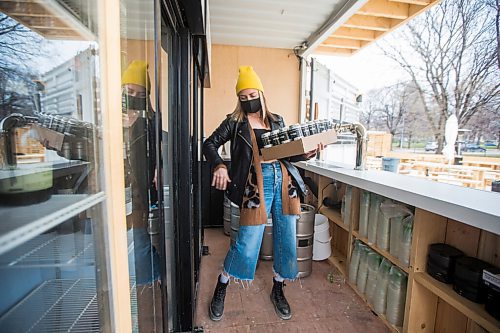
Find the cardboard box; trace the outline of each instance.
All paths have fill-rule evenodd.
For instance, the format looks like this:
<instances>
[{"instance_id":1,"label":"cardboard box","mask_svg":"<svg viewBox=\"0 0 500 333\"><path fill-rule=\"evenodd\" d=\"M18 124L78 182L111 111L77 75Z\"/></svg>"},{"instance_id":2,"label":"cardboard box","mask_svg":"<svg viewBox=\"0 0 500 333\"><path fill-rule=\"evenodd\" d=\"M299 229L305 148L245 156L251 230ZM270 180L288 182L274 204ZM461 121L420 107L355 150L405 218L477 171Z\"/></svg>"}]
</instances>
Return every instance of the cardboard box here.
<instances>
[{"instance_id":1,"label":"cardboard box","mask_svg":"<svg viewBox=\"0 0 500 333\"><path fill-rule=\"evenodd\" d=\"M329 131L305 137L299 140L294 141L276 146L261 149L262 156L264 161L283 158L297 155L301 155L312 150L316 149L318 144L322 143L325 145L333 143L337 141L337 136L335 130L329 130Z\"/></svg>"},{"instance_id":2,"label":"cardboard box","mask_svg":"<svg viewBox=\"0 0 500 333\"><path fill-rule=\"evenodd\" d=\"M33 137L36 139L46 147L60 151L62 150L62 146L64 139L64 134L42 127L36 124L35 123L32 127L33 131L34 129Z\"/></svg>"}]
</instances>

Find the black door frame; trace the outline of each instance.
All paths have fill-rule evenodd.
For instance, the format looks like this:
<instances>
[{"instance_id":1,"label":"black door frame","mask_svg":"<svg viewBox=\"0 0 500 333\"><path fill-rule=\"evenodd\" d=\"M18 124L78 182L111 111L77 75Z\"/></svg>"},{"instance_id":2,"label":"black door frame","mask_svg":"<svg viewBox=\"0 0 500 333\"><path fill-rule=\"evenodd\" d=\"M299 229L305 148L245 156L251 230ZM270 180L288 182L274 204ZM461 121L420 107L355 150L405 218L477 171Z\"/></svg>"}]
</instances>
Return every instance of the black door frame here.
<instances>
[{"instance_id":1,"label":"black door frame","mask_svg":"<svg viewBox=\"0 0 500 333\"><path fill-rule=\"evenodd\" d=\"M201 89L205 71L206 40L204 36L193 36L192 27L187 27L192 22L200 23L201 12L192 10L195 7L189 6L180 11L185 5L185 1L169 0L161 0L161 11L164 19L173 31L171 64L169 68L173 69L171 77L173 93L169 106L169 121L172 125L173 138L172 147L173 156L172 167L172 185L170 189L173 200L172 213L174 229L175 256L176 278L176 310L177 316L174 320L174 327L169 328L177 332L193 332L199 267L202 248L203 231L201 225L201 161L198 161L199 145L203 130L203 89ZM164 313L164 322L168 324L168 313ZM195 31L200 30L197 24ZM202 103L197 103L200 97ZM168 297L164 291L164 297Z\"/></svg>"}]
</instances>

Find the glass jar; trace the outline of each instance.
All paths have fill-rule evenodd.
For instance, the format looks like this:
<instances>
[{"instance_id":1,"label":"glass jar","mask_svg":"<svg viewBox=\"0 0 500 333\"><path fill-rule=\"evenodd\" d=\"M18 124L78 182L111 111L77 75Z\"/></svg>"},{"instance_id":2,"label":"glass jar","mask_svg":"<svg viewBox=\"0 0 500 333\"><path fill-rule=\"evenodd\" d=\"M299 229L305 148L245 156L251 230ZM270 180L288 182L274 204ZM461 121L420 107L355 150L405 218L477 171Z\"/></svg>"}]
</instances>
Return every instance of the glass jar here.
<instances>
[{"instance_id":1,"label":"glass jar","mask_svg":"<svg viewBox=\"0 0 500 333\"><path fill-rule=\"evenodd\" d=\"M294 124L289 126L288 135L290 139L291 140L293 141L301 139L303 136L303 135L300 124Z\"/></svg>"},{"instance_id":2,"label":"glass jar","mask_svg":"<svg viewBox=\"0 0 500 333\"><path fill-rule=\"evenodd\" d=\"M410 254L412 238L413 228L413 215L409 215L403 219L401 224L402 226L402 236L401 241L399 246L398 257L405 266L409 266Z\"/></svg>"},{"instance_id":3,"label":"glass jar","mask_svg":"<svg viewBox=\"0 0 500 333\"><path fill-rule=\"evenodd\" d=\"M360 240L356 239L354 244L354 248L351 255L351 259L349 265L349 271L348 276L349 282L355 284L356 282L359 265L361 252L361 245L362 247Z\"/></svg>"},{"instance_id":4,"label":"glass jar","mask_svg":"<svg viewBox=\"0 0 500 333\"><path fill-rule=\"evenodd\" d=\"M367 275L366 290L365 288L366 297L369 303L373 306L373 299L376 289L376 285L377 275L382 258L378 253L374 252L370 252L367 258L368 264Z\"/></svg>"},{"instance_id":5,"label":"glass jar","mask_svg":"<svg viewBox=\"0 0 500 333\"><path fill-rule=\"evenodd\" d=\"M279 145L280 144L279 135L279 129L277 129L270 132L270 140L272 145L275 146Z\"/></svg>"},{"instance_id":6,"label":"glass jar","mask_svg":"<svg viewBox=\"0 0 500 333\"><path fill-rule=\"evenodd\" d=\"M344 205L344 210L342 214L343 222L345 226L349 226L351 221L351 211L352 191L352 186L350 185L346 185L346 187L343 201Z\"/></svg>"},{"instance_id":7,"label":"glass jar","mask_svg":"<svg viewBox=\"0 0 500 333\"><path fill-rule=\"evenodd\" d=\"M371 244L375 244L376 242L377 225L379 220L380 208L381 202L384 198L374 193L370 193L370 207L368 221L368 231L367 229L368 243Z\"/></svg>"},{"instance_id":8,"label":"glass jar","mask_svg":"<svg viewBox=\"0 0 500 333\"><path fill-rule=\"evenodd\" d=\"M376 313L381 314L385 314L386 310L387 291L389 280L389 275L392 264L388 260L384 258L381 263L378 270L377 275L375 291L373 297L373 306Z\"/></svg>"},{"instance_id":9,"label":"glass jar","mask_svg":"<svg viewBox=\"0 0 500 333\"><path fill-rule=\"evenodd\" d=\"M361 190L360 200L359 217L359 235L362 237L367 237L368 223L368 217L370 205L370 192L369 192L365 190Z\"/></svg>"},{"instance_id":10,"label":"glass jar","mask_svg":"<svg viewBox=\"0 0 500 333\"><path fill-rule=\"evenodd\" d=\"M364 246L360 248L360 254L359 265L357 274L356 279L356 284L358 291L362 294L364 294L366 289L367 278L368 272L368 254L372 252L368 247Z\"/></svg>"},{"instance_id":11,"label":"glass jar","mask_svg":"<svg viewBox=\"0 0 500 333\"><path fill-rule=\"evenodd\" d=\"M271 132L265 132L267 133L263 133L261 137L263 143L263 147L266 148L272 147L273 145L270 138Z\"/></svg>"},{"instance_id":12,"label":"glass jar","mask_svg":"<svg viewBox=\"0 0 500 333\"><path fill-rule=\"evenodd\" d=\"M289 129L288 127L284 127L279 129L278 137L279 137L280 144L282 144L290 142L290 139L288 133Z\"/></svg>"},{"instance_id":13,"label":"glass jar","mask_svg":"<svg viewBox=\"0 0 500 333\"><path fill-rule=\"evenodd\" d=\"M387 294L386 317L387 321L392 324L396 326L401 326L403 322L404 316L404 310L406 297L407 281L407 276L405 273L395 266L392 266L390 270Z\"/></svg>"},{"instance_id":14,"label":"glass jar","mask_svg":"<svg viewBox=\"0 0 500 333\"><path fill-rule=\"evenodd\" d=\"M390 230L390 216L388 216L380 209L377 225L376 238L376 243L379 248L387 251L389 250ZM393 202L389 199L386 199L382 205L389 205Z\"/></svg>"}]
</instances>

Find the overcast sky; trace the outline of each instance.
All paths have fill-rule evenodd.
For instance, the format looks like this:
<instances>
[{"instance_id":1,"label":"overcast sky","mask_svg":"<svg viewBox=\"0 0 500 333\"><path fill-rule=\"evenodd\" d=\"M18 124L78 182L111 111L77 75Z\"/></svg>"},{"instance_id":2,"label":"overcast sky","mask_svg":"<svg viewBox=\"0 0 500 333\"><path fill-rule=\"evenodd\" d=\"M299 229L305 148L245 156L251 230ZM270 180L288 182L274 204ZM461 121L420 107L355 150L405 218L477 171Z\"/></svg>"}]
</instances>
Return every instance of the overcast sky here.
<instances>
[{"instance_id":1,"label":"overcast sky","mask_svg":"<svg viewBox=\"0 0 500 333\"><path fill-rule=\"evenodd\" d=\"M331 56L319 55L314 57L332 70L337 74L354 85L359 88L362 93L365 93L372 89L381 87L393 84L399 81L407 79L406 73L395 63L383 55L376 43L371 44L354 55L349 57L343 56Z\"/></svg>"}]
</instances>

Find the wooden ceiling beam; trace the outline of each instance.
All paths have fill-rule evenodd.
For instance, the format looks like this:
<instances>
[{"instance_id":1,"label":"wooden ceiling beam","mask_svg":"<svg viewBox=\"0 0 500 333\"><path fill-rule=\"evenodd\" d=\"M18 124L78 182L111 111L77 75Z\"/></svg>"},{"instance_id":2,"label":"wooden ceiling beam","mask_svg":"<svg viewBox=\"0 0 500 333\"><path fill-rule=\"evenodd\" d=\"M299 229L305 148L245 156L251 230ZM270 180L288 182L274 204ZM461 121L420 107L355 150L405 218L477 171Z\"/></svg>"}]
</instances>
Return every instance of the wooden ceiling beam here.
<instances>
[{"instance_id":1,"label":"wooden ceiling beam","mask_svg":"<svg viewBox=\"0 0 500 333\"><path fill-rule=\"evenodd\" d=\"M391 2L397 2L411 4L426 6L430 4L433 1L431 0L388 0Z\"/></svg>"},{"instance_id":2,"label":"wooden ceiling beam","mask_svg":"<svg viewBox=\"0 0 500 333\"><path fill-rule=\"evenodd\" d=\"M355 50L359 49L363 46L363 42L359 40L345 39L340 38L328 37L321 45L321 46L330 47L340 48L351 49Z\"/></svg>"},{"instance_id":3,"label":"wooden ceiling beam","mask_svg":"<svg viewBox=\"0 0 500 333\"><path fill-rule=\"evenodd\" d=\"M354 52L354 50L349 49L345 49L330 47L326 47L321 45L314 50L314 54L332 55L339 56L351 56Z\"/></svg>"},{"instance_id":4,"label":"wooden ceiling beam","mask_svg":"<svg viewBox=\"0 0 500 333\"><path fill-rule=\"evenodd\" d=\"M22 15L29 16L27 15L34 16L46 16L50 14L39 4L31 2L22 3L9 1L0 1L0 10L6 14L10 16L17 16Z\"/></svg>"},{"instance_id":5,"label":"wooden ceiling beam","mask_svg":"<svg viewBox=\"0 0 500 333\"><path fill-rule=\"evenodd\" d=\"M405 3L397 2L393 2L386 0L371 0L363 6L357 13L361 15L375 16L389 18L404 20L410 16L409 11L409 4Z\"/></svg>"},{"instance_id":6,"label":"wooden ceiling beam","mask_svg":"<svg viewBox=\"0 0 500 333\"><path fill-rule=\"evenodd\" d=\"M352 28L343 27L341 26L331 35L332 37L341 38L354 39L368 41L372 41L376 39L380 33L376 31L372 30Z\"/></svg>"},{"instance_id":7,"label":"wooden ceiling beam","mask_svg":"<svg viewBox=\"0 0 500 333\"><path fill-rule=\"evenodd\" d=\"M11 17L15 18L17 21L21 22L25 25L31 27L38 27L36 28L43 27L49 29L49 28L58 29L71 29L65 22L58 18L53 16L51 17L31 16L27 16L20 14L22 15L16 16L12 15Z\"/></svg>"},{"instance_id":8,"label":"wooden ceiling beam","mask_svg":"<svg viewBox=\"0 0 500 333\"><path fill-rule=\"evenodd\" d=\"M393 20L387 18L366 16L362 15L354 15L349 19L341 26L351 28L363 29L367 30L384 31L382 32L388 31L392 28L394 24Z\"/></svg>"}]
</instances>

